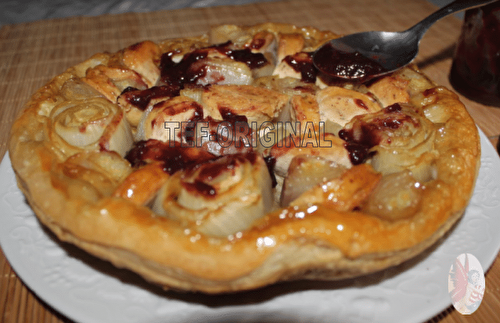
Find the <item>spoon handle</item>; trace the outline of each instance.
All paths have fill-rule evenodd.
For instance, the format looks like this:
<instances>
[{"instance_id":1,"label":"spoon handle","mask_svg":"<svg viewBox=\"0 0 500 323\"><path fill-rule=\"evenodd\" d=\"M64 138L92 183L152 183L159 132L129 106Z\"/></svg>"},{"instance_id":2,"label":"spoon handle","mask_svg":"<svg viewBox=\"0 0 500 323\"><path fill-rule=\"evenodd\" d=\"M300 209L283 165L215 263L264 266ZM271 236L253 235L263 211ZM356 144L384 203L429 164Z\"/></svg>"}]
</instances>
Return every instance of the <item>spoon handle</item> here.
<instances>
[{"instance_id":1,"label":"spoon handle","mask_svg":"<svg viewBox=\"0 0 500 323\"><path fill-rule=\"evenodd\" d=\"M442 18L456 12L481 6L497 1L498 0L456 0L443 7L412 27L407 30L407 32L412 32L417 33L420 39L425 32L429 29L429 27Z\"/></svg>"}]
</instances>

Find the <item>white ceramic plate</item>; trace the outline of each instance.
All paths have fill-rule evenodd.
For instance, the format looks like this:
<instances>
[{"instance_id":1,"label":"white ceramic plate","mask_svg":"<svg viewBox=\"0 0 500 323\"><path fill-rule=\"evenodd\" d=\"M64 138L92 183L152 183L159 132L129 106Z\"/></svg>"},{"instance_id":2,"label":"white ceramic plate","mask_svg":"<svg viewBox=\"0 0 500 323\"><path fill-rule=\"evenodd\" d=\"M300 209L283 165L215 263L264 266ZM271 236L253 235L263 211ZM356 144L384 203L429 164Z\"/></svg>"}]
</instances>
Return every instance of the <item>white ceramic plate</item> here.
<instances>
[{"instance_id":1,"label":"white ceramic plate","mask_svg":"<svg viewBox=\"0 0 500 323\"><path fill-rule=\"evenodd\" d=\"M43 300L68 317L79 322L105 323L114 322L280 322L421 322L434 316L452 304L447 291L448 271L455 258L461 253L470 253L477 257L485 270L490 267L500 248L500 236L497 231L500 226L500 160L494 148L481 131L482 154L480 171L474 195L464 217L445 240L428 253L397 268L364 278L341 283L329 282L300 282L280 284L254 291L231 295L213 296L167 292L146 283L136 275L124 270L120 270L69 245L60 243L40 225L17 186L8 155L0 165L0 180L3 184L0 190L0 242L8 261L27 286Z\"/></svg>"}]
</instances>

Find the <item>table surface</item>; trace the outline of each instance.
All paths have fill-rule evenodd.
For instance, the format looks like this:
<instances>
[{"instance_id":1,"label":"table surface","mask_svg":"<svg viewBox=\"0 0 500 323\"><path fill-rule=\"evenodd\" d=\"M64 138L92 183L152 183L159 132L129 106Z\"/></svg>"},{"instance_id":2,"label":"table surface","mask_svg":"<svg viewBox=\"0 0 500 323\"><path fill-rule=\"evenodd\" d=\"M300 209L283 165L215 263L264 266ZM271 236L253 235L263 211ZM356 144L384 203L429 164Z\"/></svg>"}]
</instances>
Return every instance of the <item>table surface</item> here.
<instances>
[{"instance_id":1,"label":"table surface","mask_svg":"<svg viewBox=\"0 0 500 323\"><path fill-rule=\"evenodd\" d=\"M333 31L342 34L370 30L403 30L434 11L437 7L424 0L409 1L391 0L379 0L367 6L366 0L290 0L286 1L260 2L235 6L218 6L172 10L52 19L3 26L0 30L0 129L0 158L4 158L10 128L14 119L32 93L57 74L97 52L114 51L144 39L159 40L167 38L193 36L206 32L210 26L224 23L251 24L271 21L306 25ZM0 251L0 322L70 322L33 294L16 275ZM454 16L448 16L440 21L428 31L421 43L420 53L415 62L423 71L439 84L449 86L448 75L456 41L460 32L461 20ZM450 307L428 322L500 322L500 262L497 258L486 275L486 290L481 306L473 315L463 316ZM461 97L472 117L495 146L500 133L500 109L479 104Z\"/></svg>"}]
</instances>

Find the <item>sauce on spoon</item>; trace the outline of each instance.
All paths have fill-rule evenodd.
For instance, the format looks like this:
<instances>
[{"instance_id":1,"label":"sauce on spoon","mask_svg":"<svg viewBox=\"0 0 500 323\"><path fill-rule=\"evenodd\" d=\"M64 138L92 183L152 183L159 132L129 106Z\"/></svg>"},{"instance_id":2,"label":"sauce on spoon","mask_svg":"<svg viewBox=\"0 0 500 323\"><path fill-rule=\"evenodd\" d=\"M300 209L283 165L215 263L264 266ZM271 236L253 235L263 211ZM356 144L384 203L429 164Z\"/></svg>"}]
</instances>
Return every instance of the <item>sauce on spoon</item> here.
<instances>
[{"instance_id":1,"label":"sauce on spoon","mask_svg":"<svg viewBox=\"0 0 500 323\"><path fill-rule=\"evenodd\" d=\"M333 47L331 44L327 44L315 53L314 59L318 69L331 76L342 78L355 79L359 81L367 80L369 78L374 75L378 75L386 71L384 67L376 61L364 55L357 51L351 52L342 51Z\"/></svg>"}]
</instances>

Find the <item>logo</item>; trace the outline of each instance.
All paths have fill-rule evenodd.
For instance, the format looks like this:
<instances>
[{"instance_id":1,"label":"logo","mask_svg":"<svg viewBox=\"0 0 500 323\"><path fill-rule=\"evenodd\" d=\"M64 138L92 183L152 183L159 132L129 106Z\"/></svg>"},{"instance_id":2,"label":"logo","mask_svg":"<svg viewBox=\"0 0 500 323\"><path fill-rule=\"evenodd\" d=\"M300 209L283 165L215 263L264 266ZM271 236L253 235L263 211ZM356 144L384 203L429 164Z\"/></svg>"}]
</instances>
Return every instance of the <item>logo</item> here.
<instances>
[{"instance_id":1,"label":"logo","mask_svg":"<svg viewBox=\"0 0 500 323\"><path fill-rule=\"evenodd\" d=\"M246 121L221 121L210 119L210 120L178 122L180 121L163 121L163 127L166 132L166 141L174 148L176 140L180 139L181 147L202 147L207 144L211 146L215 144L224 148L228 148L232 146L237 148L244 147L254 147L270 148L275 145L279 148L287 147L285 148L297 147L306 148L310 146L312 148L330 148L334 145L328 137L325 123L320 121L318 127L312 122L281 122L271 123L270 121L266 121L260 124L254 121L249 123Z\"/></svg>"},{"instance_id":2,"label":"logo","mask_svg":"<svg viewBox=\"0 0 500 323\"><path fill-rule=\"evenodd\" d=\"M471 254L465 253L458 256L455 260L450 269L448 277L448 291L454 307L458 312L464 315L469 315L476 311L482 301L485 289L485 281L483 269L477 258Z\"/></svg>"}]
</instances>

